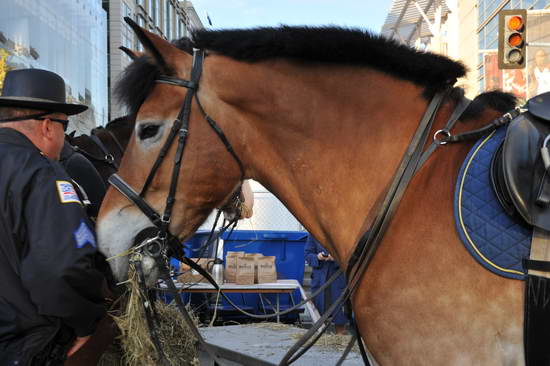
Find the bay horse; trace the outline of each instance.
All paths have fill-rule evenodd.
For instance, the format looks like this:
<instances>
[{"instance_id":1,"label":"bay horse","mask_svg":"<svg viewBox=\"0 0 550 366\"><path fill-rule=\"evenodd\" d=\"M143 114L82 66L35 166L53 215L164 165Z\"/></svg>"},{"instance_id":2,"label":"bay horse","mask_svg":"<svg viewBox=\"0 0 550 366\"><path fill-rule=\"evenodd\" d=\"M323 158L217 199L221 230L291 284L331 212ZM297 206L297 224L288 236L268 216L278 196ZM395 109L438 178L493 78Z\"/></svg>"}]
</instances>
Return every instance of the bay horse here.
<instances>
[{"instance_id":1,"label":"bay horse","mask_svg":"<svg viewBox=\"0 0 550 366\"><path fill-rule=\"evenodd\" d=\"M188 132L169 230L183 240L190 237L214 207L228 199L243 179L236 156L242 164L244 178L254 178L276 195L345 270L358 240L370 226L401 159L433 95L451 85L466 72L463 66L442 56L420 52L364 31L332 28L284 27L243 30L195 31L192 46L207 51L198 88L191 106ZM481 267L467 252L454 229L452 197L457 173L472 143L444 145L434 153L410 183L387 232L351 300L361 336L380 365L523 365L523 283L494 275ZM146 55L130 65L118 88L131 110L137 113L135 130L118 174L139 193L182 105L186 90L175 83L166 83L167 78L190 80L193 60L186 40L176 47L129 21L146 50ZM109 258L130 248L137 233L151 225L146 215L111 187L99 212L98 233L100 250ZM178 143L171 146L143 198L158 212L162 213L170 185ZM475 101L454 128L453 134L480 128L511 107L483 106ZM435 118L431 133L443 127L460 99L461 89L454 89L445 98ZM129 261L123 256L110 263L117 278L125 279ZM234 151L233 155L209 124L214 120ZM154 277L154 264L144 270Z\"/></svg>"}]
</instances>

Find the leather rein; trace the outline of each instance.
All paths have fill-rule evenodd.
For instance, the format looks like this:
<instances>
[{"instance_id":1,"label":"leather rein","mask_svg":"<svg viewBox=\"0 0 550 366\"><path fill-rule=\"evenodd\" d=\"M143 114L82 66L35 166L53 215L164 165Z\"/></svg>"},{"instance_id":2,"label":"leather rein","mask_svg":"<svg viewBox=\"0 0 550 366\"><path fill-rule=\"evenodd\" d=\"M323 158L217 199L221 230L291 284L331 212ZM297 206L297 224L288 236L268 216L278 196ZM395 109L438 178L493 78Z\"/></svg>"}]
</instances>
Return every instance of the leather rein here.
<instances>
[{"instance_id":1,"label":"leather rein","mask_svg":"<svg viewBox=\"0 0 550 366\"><path fill-rule=\"evenodd\" d=\"M115 174L109 178L109 183L134 204L148 217L155 228L143 229L157 233L130 250L140 249L144 253L154 258L159 269L161 278L165 281L169 291L175 294L176 304L205 350L219 363L218 357L202 337L190 319L170 275L166 262L169 256L175 257L203 275L230 304L243 313L259 319L272 318L278 314L260 315L252 314L238 308L223 292L210 275L194 262L184 256L181 244L169 233L169 228L182 161L182 156L187 140L192 100L196 99L200 112L238 164L241 174L241 183L245 178L244 166L218 124L206 114L198 98L197 92L205 55L203 50L194 49L193 64L190 81L164 75L157 78L155 82L187 88L187 92L178 116L174 121L169 134L139 194L121 178ZM330 321L332 313L340 306L349 301L352 294L358 288L361 278L366 271L393 217L410 181L437 148L448 143L458 142L473 138L473 135L460 139L460 135L452 136L450 132L471 101L465 97L459 101L444 128L436 132L430 145L425 149L435 117L440 107L452 88L452 81L448 86L433 96L402 159L370 229L361 236L350 259L347 271L347 285L342 294L323 315L286 354L279 365L287 365L295 361L312 346L322 333L318 330L325 322ZM144 197L161 164L176 139L178 139L169 191L162 215L151 207ZM327 287L343 272L339 270L320 289L294 307L278 313L280 315L288 313L310 301ZM355 336L337 365L343 362L357 336L365 365L370 365L355 322ZM140 282L145 286L143 278ZM144 273L139 273L140 279Z\"/></svg>"}]
</instances>

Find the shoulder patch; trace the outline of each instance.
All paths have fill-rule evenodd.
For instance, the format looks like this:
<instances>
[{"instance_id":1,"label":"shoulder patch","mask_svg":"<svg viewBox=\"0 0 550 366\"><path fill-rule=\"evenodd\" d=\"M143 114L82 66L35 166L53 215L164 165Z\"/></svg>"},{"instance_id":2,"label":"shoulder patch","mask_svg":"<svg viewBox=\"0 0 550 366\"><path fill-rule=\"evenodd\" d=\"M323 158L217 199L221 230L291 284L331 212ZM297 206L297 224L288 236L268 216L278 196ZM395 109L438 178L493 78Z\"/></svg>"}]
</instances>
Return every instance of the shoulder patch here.
<instances>
[{"instance_id":1,"label":"shoulder patch","mask_svg":"<svg viewBox=\"0 0 550 366\"><path fill-rule=\"evenodd\" d=\"M96 248L96 241L93 232L85 222L84 220L81 220L80 224L73 234L75 239L77 248L83 248L86 244L90 244L92 247Z\"/></svg>"},{"instance_id":2,"label":"shoulder patch","mask_svg":"<svg viewBox=\"0 0 550 366\"><path fill-rule=\"evenodd\" d=\"M77 203L81 204L81 202L72 183L65 181L61 181L57 180L56 183L57 188L61 204L62 203Z\"/></svg>"}]
</instances>

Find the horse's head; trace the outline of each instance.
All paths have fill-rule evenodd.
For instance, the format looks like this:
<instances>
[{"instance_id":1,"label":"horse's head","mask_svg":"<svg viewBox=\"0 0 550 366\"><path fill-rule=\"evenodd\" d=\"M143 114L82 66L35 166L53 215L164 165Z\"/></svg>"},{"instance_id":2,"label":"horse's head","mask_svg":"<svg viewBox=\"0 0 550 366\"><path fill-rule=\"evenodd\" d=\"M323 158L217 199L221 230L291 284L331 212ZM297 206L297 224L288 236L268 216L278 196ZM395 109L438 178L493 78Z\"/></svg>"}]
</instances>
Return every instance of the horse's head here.
<instances>
[{"instance_id":1,"label":"horse's head","mask_svg":"<svg viewBox=\"0 0 550 366\"><path fill-rule=\"evenodd\" d=\"M196 85L174 85L180 80L190 80L193 67L193 56L132 23L133 28L146 50L146 55L135 60L126 71L118 87L119 95L136 114L136 122L133 135L126 150L118 175L135 191L140 192L145 202L161 216L166 213L167 197L173 204L172 212L179 213L170 217L169 231L183 240L194 232L214 208L223 206L238 188L244 173L240 168L236 158L229 153L226 146L209 124L198 107L195 93L198 85L204 85L196 76ZM153 226L151 219L123 195L111 188L107 194L98 219L98 233L101 251L109 258L131 248L137 235L146 231ZM119 257L111 261L111 266L116 277L123 280L127 274L128 257ZM144 271L151 281L155 279L153 258L144 258ZM190 114L187 118L183 101L189 97ZM200 91L201 100L207 101L208 94ZM139 165L128 165L127 161L140 161ZM195 68L202 66L197 59Z\"/></svg>"}]
</instances>

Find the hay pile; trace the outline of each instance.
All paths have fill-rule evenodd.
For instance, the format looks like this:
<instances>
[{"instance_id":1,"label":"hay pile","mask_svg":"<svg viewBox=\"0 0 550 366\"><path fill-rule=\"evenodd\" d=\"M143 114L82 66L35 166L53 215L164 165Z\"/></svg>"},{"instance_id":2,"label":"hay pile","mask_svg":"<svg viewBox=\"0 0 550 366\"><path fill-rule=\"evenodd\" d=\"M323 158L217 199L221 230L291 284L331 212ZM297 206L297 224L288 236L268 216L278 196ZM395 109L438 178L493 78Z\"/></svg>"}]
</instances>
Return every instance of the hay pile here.
<instances>
[{"instance_id":1,"label":"hay pile","mask_svg":"<svg viewBox=\"0 0 550 366\"><path fill-rule=\"evenodd\" d=\"M325 332L321 337L315 344L316 345L324 348L328 348L332 349L336 351L343 352L349 343L351 339L352 335L339 335L332 333ZM253 325L254 327L265 328L276 330L281 330L285 329L294 328L294 327L286 324L278 323L270 323L258 323ZM294 333L291 337L297 340L301 338L308 330L303 329L305 330ZM352 352L360 353L358 346L356 342L352 348Z\"/></svg>"},{"instance_id":2,"label":"hay pile","mask_svg":"<svg viewBox=\"0 0 550 366\"><path fill-rule=\"evenodd\" d=\"M121 335L118 340L118 344L114 344L103 356L98 365L103 366L128 366L149 365L154 366L159 365L158 354L151 339L142 303L142 294L139 288L136 272L131 265L129 273L128 290L125 296L126 303L122 314L111 314L121 331ZM185 365L198 366L199 362L197 356L198 343L175 305L157 301L155 305L160 323L157 330L164 354L170 363L175 366ZM196 326L198 321L194 318Z\"/></svg>"}]
</instances>

